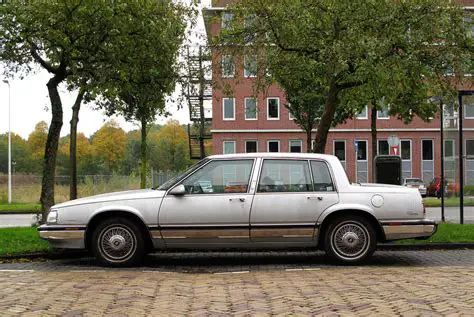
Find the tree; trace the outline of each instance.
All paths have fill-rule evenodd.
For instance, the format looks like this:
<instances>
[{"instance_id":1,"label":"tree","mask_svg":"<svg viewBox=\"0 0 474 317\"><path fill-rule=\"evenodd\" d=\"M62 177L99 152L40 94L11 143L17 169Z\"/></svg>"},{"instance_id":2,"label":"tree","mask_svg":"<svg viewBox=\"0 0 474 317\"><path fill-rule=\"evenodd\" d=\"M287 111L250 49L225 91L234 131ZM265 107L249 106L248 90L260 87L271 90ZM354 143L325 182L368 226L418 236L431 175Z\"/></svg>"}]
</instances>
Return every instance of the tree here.
<instances>
[{"instance_id":1,"label":"tree","mask_svg":"<svg viewBox=\"0 0 474 317\"><path fill-rule=\"evenodd\" d=\"M11 137L11 156L14 172L21 172L26 173L31 171L33 167L30 160L30 155L27 143L22 137L12 132ZM8 133L3 133L5 134L0 134L0 173L8 173Z\"/></svg>"},{"instance_id":2,"label":"tree","mask_svg":"<svg viewBox=\"0 0 474 317\"><path fill-rule=\"evenodd\" d=\"M126 139L126 134L115 121L112 120L105 123L95 134L92 143L94 149L95 155L101 162L106 171L110 173L118 171L125 155Z\"/></svg>"},{"instance_id":3,"label":"tree","mask_svg":"<svg viewBox=\"0 0 474 317\"><path fill-rule=\"evenodd\" d=\"M377 1L357 0L348 2L342 1L322 0L318 1L306 0L299 1L285 0L276 2L271 0L242 0L230 7L235 16L228 30L224 30L218 40L219 45L216 49L242 54L251 53L261 57L260 64L268 67L271 73L277 73L279 68L289 66L283 62L291 55L295 63L304 65L299 73L292 73L291 77L311 79L311 87L321 87L324 104L315 139L315 152L324 152L329 128L339 121L348 119L354 112L354 103L350 100L360 100L361 88L377 79L373 71L387 59L396 64L397 75L406 70L406 65L420 64L425 66L422 75L428 83L436 80L449 68L456 70L456 75L462 75L463 63L472 60L472 48L464 21L464 11L447 0L426 0L417 2L405 1ZM406 107L399 114L411 114L410 110ZM393 71L382 66L379 71ZM257 87L263 80L261 75L257 82ZM411 64L409 57L414 59Z\"/></svg>"},{"instance_id":4,"label":"tree","mask_svg":"<svg viewBox=\"0 0 474 317\"><path fill-rule=\"evenodd\" d=\"M27 144L31 158L32 165L35 166L34 172L39 172L40 170L41 163L45 155L45 145L47 141L48 135L48 125L45 121L41 121L36 124L34 130L30 134L27 141Z\"/></svg>"},{"instance_id":5,"label":"tree","mask_svg":"<svg viewBox=\"0 0 474 317\"><path fill-rule=\"evenodd\" d=\"M35 69L33 65L38 65L50 73L51 77L47 84L51 104L52 118L46 141L41 196L40 200L44 213L54 204L54 178L60 131L63 124L63 115L62 104L58 88L60 84L68 81L69 86L79 87L86 82L86 78L97 70L107 68L108 62L115 60L109 49L123 43L125 39L117 39L115 36L122 17L128 22L133 18L133 14L124 15L130 5L125 1L67 0L41 1L11 0L0 6L0 35L3 39L0 54L0 59L4 63L7 75L15 74L19 72L28 73Z\"/></svg>"}]
</instances>

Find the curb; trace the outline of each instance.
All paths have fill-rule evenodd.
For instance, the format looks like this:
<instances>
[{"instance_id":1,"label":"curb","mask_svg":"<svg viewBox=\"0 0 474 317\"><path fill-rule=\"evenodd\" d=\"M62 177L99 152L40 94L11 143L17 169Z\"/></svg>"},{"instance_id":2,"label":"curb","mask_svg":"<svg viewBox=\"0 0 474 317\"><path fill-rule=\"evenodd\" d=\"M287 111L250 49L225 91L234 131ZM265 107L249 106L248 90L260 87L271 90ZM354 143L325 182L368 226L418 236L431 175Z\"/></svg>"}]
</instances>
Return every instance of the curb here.
<instances>
[{"instance_id":1,"label":"curb","mask_svg":"<svg viewBox=\"0 0 474 317\"><path fill-rule=\"evenodd\" d=\"M0 215L11 215L28 214L34 215L38 214L41 214L41 211L0 211Z\"/></svg>"},{"instance_id":2,"label":"curb","mask_svg":"<svg viewBox=\"0 0 474 317\"><path fill-rule=\"evenodd\" d=\"M461 250L465 249L474 250L474 243L435 243L413 244L399 244L387 243L385 244L378 244L376 250L383 251L410 251L423 250L427 251L432 250ZM91 257L91 254L86 250L73 250L67 251L45 253L30 253L15 255L0 255L0 260L7 260L28 259L32 260L39 259L55 260L64 259L71 259L87 257Z\"/></svg>"}]
</instances>

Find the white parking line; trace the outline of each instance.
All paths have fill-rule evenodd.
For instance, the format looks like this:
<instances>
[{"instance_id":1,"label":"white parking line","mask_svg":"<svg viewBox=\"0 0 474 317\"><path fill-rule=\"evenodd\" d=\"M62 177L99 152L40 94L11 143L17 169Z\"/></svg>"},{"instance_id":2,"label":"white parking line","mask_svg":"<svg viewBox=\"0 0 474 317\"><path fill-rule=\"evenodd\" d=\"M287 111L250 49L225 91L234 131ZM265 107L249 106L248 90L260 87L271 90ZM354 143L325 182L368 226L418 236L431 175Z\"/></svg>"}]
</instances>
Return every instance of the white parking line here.
<instances>
[{"instance_id":1,"label":"white parking line","mask_svg":"<svg viewBox=\"0 0 474 317\"><path fill-rule=\"evenodd\" d=\"M251 272L249 271L235 271L231 272L217 272L212 274L218 275L233 274L245 274Z\"/></svg>"},{"instance_id":2,"label":"white parking line","mask_svg":"<svg viewBox=\"0 0 474 317\"><path fill-rule=\"evenodd\" d=\"M105 272L105 270L71 270L70 272L86 273L91 272Z\"/></svg>"},{"instance_id":3,"label":"white parking line","mask_svg":"<svg viewBox=\"0 0 474 317\"><path fill-rule=\"evenodd\" d=\"M149 270L144 270L141 272L146 273L157 273L170 274L174 272L165 271Z\"/></svg>"},{"instance_id":4,"label":"white parking line","mask_svg":"<svg viewBox=\"0 0 474 317\"><path fill-rule=\"evenodd\" d=\"M35 270L23 270L7 269L0 269L0 272L30 272L28 273L32 272L35 272Z\"/></svg>"}]
</instances>

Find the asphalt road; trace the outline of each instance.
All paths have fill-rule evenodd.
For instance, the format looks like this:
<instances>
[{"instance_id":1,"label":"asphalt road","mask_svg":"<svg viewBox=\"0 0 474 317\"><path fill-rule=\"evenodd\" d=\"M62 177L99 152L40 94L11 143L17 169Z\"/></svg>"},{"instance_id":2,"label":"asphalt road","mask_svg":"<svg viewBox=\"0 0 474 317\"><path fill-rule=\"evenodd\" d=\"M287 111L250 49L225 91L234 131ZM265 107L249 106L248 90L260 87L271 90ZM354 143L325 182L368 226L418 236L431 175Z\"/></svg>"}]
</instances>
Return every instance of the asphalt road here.
<instances>
[{"instance_id":1,"label":"asphalt road","mask_svg":"<svg viewBox=\"0 0 474 317\"><path fill-rule=\"evenodd\" d=\"M179 253L150 255L142 267L121 269L103 268L88 258L26 263L10 263L0 264L0 310L3 316L50 316L54 315L69 316L159 316L163 315L174 316L190 315L197 316L257 315L388 316L474 316L474 250L451 250L447 251L390 251L376 252L373 261L364 266L332 266L327 263L323 254L319 252L263 252Z\"/></svg>"}]
</instances>

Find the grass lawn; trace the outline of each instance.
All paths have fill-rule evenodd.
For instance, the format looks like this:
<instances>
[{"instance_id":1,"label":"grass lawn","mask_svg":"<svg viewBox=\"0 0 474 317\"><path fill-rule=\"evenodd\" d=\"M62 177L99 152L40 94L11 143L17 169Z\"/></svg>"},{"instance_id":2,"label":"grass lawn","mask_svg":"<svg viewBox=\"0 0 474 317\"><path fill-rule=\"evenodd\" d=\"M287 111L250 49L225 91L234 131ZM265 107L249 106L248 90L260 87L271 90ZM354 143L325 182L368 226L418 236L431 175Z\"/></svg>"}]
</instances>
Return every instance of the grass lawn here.
<instances>
[{"instance_id":1,"label":"grass lawn","mask_svg":"<svg viewBox=\"0 0 474 317\"><path fill-rule=\"evenodd\" d=\"M425 207L441 207L441 199L438 199L434 197L428 197L423 199ZM446 198L446 196L444 200L445 202L445 207L455 207L459 206L460 202L460 198L458 197L452 197ZM474 206L474 199L465 197L464 200L464 206Z\"/></svg>"},{"instance_id":2,"label":"grass lawn","mask_svg":"<svg viewBox=\"0 0 474 317\"><path fill-rule=\"evenodd\" d=\"M0 256L9 255L15 255L29 253L50 252L54 249L44 240L40 239L36 227L29 227L27 228L0 228Z\"/></svg>"},{"instance_id":3,"label":"grass lawn","mask_svg":"<svg viewBox=\"0 0 474 317\"><path fill-rule=\"evenodd\" d=\"M397 241L397 243L404 244L409 244L432 243L459 243L470 242L474 243L474 224L466 224L462 225L458 224L442 223L438 225L438 229L436 233L431 237L427 240L423 240L409 239Z\"/></svg>"},{"instance_id":4,"label":"grass lawn","mask_svg":"<svg viewBox=\"0 0 474 317\"><path fill-rule=\"evenodd\" d=\"M5 213L35 213L41 211L41 205L39 204L32 204L14 203L10 204L6 203L0 203L0 214Z\"/></svg>"}]
</instances>

